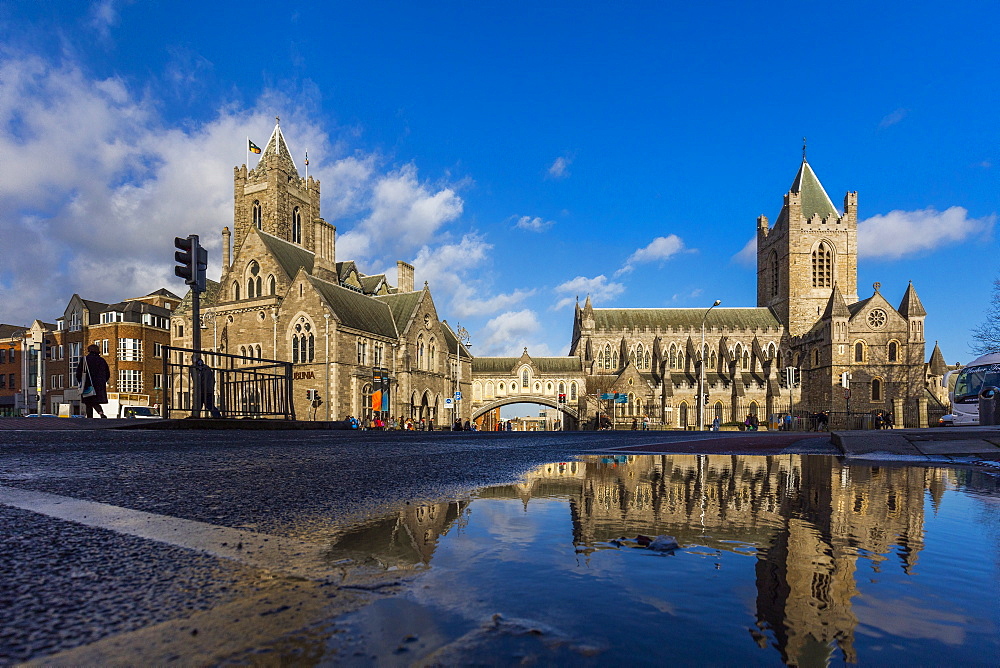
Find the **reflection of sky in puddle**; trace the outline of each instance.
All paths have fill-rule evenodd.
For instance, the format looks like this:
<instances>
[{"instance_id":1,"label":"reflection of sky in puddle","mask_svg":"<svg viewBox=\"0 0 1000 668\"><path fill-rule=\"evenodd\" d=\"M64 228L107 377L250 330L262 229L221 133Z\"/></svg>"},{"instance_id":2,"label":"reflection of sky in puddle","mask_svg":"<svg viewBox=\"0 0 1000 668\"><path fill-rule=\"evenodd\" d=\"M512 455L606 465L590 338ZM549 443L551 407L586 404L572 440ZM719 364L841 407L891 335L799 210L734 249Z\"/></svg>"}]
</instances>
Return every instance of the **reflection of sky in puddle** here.
<instances>
[{"instance_id":1,"label":"reflection of sky in puddle","mask_svg":"<svg viewBox=\"0 0 1000 668\"><path fill-rule=\"evenodd\" d=\"M529 473L520 484L482 489L473 499L407 507L397 514L346 531L332 552L385 567L424 570L404 594L380 602L335 623L338 661L378 662L483 663L601 664L627 659L632 663L743 663L818 665L834 662L941 664L994 662L999 652L997 583L1000 572L1000 484L995 477L966 471L904 467L845 466L832 457L647 455L624 458L587 457L578 462L547 465ZM615 541L638 536L675 535L682 549L664 554Z\"/></svg>"}]
</instances>

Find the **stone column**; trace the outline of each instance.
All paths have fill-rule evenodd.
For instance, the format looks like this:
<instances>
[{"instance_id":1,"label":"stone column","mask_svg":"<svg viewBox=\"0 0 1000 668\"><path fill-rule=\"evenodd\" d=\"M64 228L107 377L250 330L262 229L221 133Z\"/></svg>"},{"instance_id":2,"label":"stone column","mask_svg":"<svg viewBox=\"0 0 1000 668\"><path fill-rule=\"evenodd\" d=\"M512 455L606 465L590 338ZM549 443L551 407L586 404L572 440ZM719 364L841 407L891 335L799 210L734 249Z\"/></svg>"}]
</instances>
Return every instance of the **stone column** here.
<instances>
[{"instance_id":1,"label":"stone column","mask_svg":"<svg viewBox=\"0 0 1000 668\"><path fill-rule=\"evenodd\" d=\"M893 402L894 424L894 428L904 428L904 399L900 397L896 397Z\"/></svg>"},{"instance_id":2,"label":"stone column","mask_svg":"<svg viewBox=\"0 0 1000 668\"><path fill-rule=\"evenodd\" d=\"M922 395L918 399L919 427L922 428L926 428L929 426L928 415L928 405L926 396Z\"/></svg>"}]
</instances>

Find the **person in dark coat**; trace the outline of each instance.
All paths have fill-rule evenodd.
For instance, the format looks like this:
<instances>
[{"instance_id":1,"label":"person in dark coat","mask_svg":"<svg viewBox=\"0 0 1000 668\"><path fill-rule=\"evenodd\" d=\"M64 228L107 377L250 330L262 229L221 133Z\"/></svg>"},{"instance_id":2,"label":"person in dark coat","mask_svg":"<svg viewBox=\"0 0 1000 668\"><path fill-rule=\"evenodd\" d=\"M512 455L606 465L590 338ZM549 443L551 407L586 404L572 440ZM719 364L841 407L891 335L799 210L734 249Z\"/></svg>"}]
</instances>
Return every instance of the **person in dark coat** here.
<instances>
[{"instance_id":1,"label":"person in dark coat","mask_svg":"<svg viewBox=\"0 0 1000 668\"><path fill-rule=\"evenodd\" d=\"M97 345L92 344L87 348L88 354L79 363L75 373L77 382L81 384L84 393L88 387L94 387L95 393L91 396L81 398L86 408L86 418L92 418L95 409L102 419L107 417L100 405L108 403L107 390L107 384L110 378L110 371L106 362L101 356Z\"/></svg>"}]
</instances>

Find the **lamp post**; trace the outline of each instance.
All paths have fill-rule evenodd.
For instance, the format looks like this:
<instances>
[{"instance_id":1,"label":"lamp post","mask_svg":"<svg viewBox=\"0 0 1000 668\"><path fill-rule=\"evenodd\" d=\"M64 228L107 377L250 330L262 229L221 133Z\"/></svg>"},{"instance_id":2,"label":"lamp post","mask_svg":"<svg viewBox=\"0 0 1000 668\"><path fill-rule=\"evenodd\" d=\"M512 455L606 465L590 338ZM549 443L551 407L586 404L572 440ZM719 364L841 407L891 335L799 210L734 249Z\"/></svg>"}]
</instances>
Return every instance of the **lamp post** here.
<instances>
[{"instance_id":1,"label":"lamp post","mask_svg":"<svg viewBox=\"0 0 1000 668\"><path fill-rule=\"evenodd\" d=\"M461 377L461 360L460 351L463 344L469 347L471 340L469 332L459 324L455 333L456 337L456 364L455 385L455 392L452 397L459 396ZM461 420L460 409L460 399L453 398L454 409L453 410L453 416L455 420Z\"/></svg>"},{"instance_id":2,"label":"lamp post","mask_svg":"<svg viewBox=\"0 0 1000 668\"><path fill-rule=\"evenodd\" d=\"M708 315L712 309L721 304L721 300L715 300L714 304L707 309L703 317L701 328L701 343L700 356L701 358L699 380L699 393L698 400L699 404L698 419L698 428L701 432L704 428L704 407L705 401L704 397L705 383L705 328Z\"/></svg>"}]
</instances>

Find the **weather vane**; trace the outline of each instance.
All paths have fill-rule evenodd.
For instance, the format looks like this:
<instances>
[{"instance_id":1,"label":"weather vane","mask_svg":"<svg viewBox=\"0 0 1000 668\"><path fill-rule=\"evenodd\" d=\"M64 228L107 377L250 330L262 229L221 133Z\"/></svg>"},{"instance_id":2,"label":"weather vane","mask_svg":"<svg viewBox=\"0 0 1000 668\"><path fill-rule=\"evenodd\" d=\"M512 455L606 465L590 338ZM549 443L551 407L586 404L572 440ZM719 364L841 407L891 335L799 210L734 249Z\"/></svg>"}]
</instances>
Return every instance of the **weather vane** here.
<instances>
[{"instance_id":1,"label":"weather vane","mask_svg":"<svg viewBox=\"0 0 1000 668\"><path fill-rule=\"evenodd\" d=\"M803 161L807 160L806 159L806 149L807 145L806 141L806 137L803 137L802 153Z\"/></svg>"}]
</instances>

